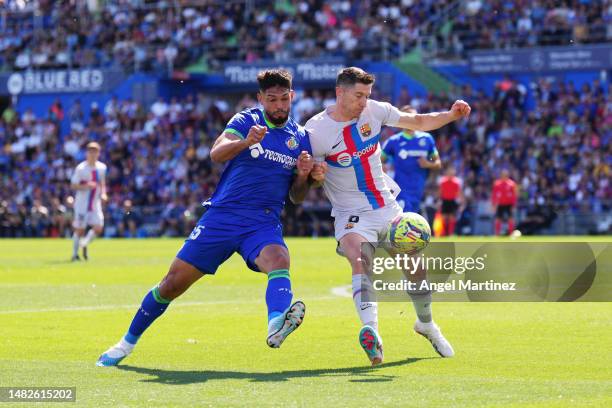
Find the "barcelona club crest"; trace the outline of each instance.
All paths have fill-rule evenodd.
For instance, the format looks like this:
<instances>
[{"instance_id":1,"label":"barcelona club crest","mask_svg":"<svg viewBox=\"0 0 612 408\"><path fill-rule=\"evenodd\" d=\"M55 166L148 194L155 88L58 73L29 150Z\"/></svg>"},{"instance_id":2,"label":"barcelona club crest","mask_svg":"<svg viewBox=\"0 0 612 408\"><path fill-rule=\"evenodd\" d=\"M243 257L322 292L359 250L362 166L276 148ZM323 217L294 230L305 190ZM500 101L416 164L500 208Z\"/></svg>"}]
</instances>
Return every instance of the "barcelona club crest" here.
<instances>
[{"instance_id":1,"label":"barcelona club crest","mask_svg":"<svg viewBox=\"0 0 612 408\"><path fill-rule=\"evenodd\" d=\"M360 127L360 132L364 137L368 137L370 136L372 132L369 124L367 123L366 123Z\"/></svg>"},{"instance_id":2,"label":"barcelona club crest","mask_svg":"<svg viewBox=\"0 0 612 408\"><path fill-rule=\"evenodd\" d=\"M295 136L290 136L286 141L286 143L287 147L291 150L295 150L298 146L298 142Z\"/></svg>"}]
</instances>

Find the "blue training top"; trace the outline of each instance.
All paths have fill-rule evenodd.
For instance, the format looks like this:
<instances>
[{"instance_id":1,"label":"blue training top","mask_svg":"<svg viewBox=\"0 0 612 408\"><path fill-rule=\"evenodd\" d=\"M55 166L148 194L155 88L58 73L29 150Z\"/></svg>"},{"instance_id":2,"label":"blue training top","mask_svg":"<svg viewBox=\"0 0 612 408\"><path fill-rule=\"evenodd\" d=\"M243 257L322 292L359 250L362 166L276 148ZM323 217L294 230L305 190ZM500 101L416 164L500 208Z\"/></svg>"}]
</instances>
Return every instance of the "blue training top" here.
<instances>
[{"instance_id":1,"label":"blue training top","mask_svg":"<svg viewBox=\"0 0 612 408\"><path fill-rule=\"evenodd\" d=\"M426 181L430 171L421 167L418 162L419 157L423 157L429 160L435 159L438 155L434 140L431 134L419 131L415 131L412 135L402 132L396 134L392 136L384 143L382 148L385 156L390 159L394 166L395 171L395 175L394 179L401 189L400 197L406 199L421 200L423 194Z\"/></svg>"}]
</instances>

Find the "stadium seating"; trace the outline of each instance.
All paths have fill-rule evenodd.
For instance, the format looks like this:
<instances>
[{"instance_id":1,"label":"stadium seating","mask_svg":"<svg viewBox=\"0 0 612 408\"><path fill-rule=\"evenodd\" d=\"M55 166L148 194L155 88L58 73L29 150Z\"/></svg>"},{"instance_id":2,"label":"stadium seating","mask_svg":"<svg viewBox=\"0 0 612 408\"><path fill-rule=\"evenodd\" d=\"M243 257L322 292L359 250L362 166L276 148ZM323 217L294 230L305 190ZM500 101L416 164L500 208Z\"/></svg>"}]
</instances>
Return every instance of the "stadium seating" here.
<instances>
[{"instance_id":1,"label":"stadium seating","mask_svg":"<svg viewBox=\"0 0 612 408\"><path fill-rule=\"evenodd\" d=\"M284 60L330 56L344 56L357 59L389 59L398 57L418 45L434 56L459 57L471 49L521 47L605 42L612 40L612 7L604 0L576 0L557 7L558 2L498 1L452 1L448 2L404 0L397 2L378 0L367 2L286 0L274 2L246 2L234 1L215 3L184 0L175 2L153 1L107 1L101 10L89 10L86 2L63 2L41 1L36 11L33 4L10 14L11 18L2 20L0 34L0 66L12 71L33 68L83 67L120 67L128 71L151 71L164 72L198 63L212 70L219 69L224 61ZM16 1L8 1L4 8L16 8Z\"/></svg>"},{"instance_id":2,"label":"stadium seating","mask_svg":"<svg viewBox=\"0 0 612 408\"><path fill-rule=\"evenodd\" d=\"M213 191L222 168L212 164L208 156L212 143L234 111L254 103L254 98L247 96L231 110L224 110L228 104L203 93L180 100L158 101L148 110L133 100L111 100L103 107L81 107L78 103L69 107L51 106L47 117L37 118L29 110L20 115L9 108L1 116L0 143L4 148L0 155L0 236L63 236L69 228L70 193L67 180L76 163L83 159L82 147L88 139L97 139L104 147L103 159L108 165L109 202L107 220L107 233L111 235L185 235L190 229L199 211L199 202ZM579 91L564 83L552 84L543 82L538 85L536 110L525 112L520 87L511 81L499 84L492 98L466 87L459 92L475 109L468 122L450 126L436 133L437 145L444 163L456 166L465 183L465 195L471 209L466 215L486 212L492 182L501 168L508 168L521 187L519 208L525 212L539 204L552 205L557 211L582 212L600 215L610 211L611 186L612 93L596 83ZM319 190L310 193L302 209L288 208L290 215L286 219L287 233L313 235L330 234L327 202ZM302 123L332 100L331 93L317 92L308 93L296 103L294 110ZM452 98L430 95L425 98L413 98L409 102L423 112L448 109ZM59 130L59 118L66 115L71 125L71 132L63 135ZM435 199L435 188L430 186L425 202L431 212ZM469 219L462 222L469 227L477 221ZM130 201L130 211L125 211L126 200ZM393 130L387 129L384 136L391 134Z\"/></svg>"},{"instance_id":3,"label":"stadium seating","mask_svg":"<svg viewBox=\"0 0 612 408\"><path fill-rule=\"evenodd\" d=\"M431 54L459 59L470 49L522 47L611 41L612 6L601 0L572 1L570 6L556 7L557 2L495 1L376 1L367 2L331 1L223 2L106 1L101 10L89 10L86 2L3 2L6 18L0 19L0 67L5 71L71 67L119 67L125 70L165 73L197 63L214 72L227 60L253 61L336 56L350 58L394 58L418 44ZM87 140L96 139L104 146L103 159L109 166L109 196L106 234L111 236L186 235L200 211L198 203L213 191L222 168L211 163L208 156L212 143L233 113L256 102L251 94L237 102L202 93L179 99L159 100L147 108L136 101L112 99L105 106L73 104L63 107L59 100L47 107L47 115L35 115L32 110L17 112L10 106L1 113L0 133L0 236L65 236L70 228L71 194L67 181L71 171L83 157L82 148ZM465 99L474 107L469 121L444 128L435 134L444 164L455 166L464 181L468 206L458 230L464 233L487 233L480 225L488 221L490 185L500 169L508 168L521 187L519 216L545 205L556 212L590 215L586 223L591 232L606 231L611 202L612 89L597 81L578 90L570 83L542 80L534 85L535 108L525 105L526 88L507 77L489 94L466 86L449 96L411 97L404 92L394 102L398 105L410 103L422 112L447 109L455 96ZM290 235L329 235L331 231L327 202L320 190L311 191L302 209L288 206L284 226ZM307 90L296 102L293 115L302 123L334 100L331 89ZM435 211L435 185L430 183L424 203L428 215ZM390 96L377 94L378 99L389 100Z\"/></svg>"}]
</instances>

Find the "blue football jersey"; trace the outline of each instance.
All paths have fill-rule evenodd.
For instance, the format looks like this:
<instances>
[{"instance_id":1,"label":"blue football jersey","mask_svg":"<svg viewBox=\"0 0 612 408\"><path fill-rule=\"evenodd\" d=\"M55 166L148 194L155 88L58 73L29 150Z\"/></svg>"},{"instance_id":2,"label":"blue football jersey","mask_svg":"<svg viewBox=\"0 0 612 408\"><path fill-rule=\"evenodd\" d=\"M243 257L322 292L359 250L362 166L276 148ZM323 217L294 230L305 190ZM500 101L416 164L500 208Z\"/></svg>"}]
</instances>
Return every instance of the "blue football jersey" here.
<instances>
[{"instance_id":1,"label":"blue football jersey","mask_svg":"<svg viewBox=\"0 0 612 408\"><path fill-rule=\"evenodd\" d=\"M401 189L400 198L415 200L420 201L422 196L427 178L429 174L429 170L421 167L418 162L419 157L423 157L429 160L435 159L438 155L434 140L431 134L425 132L417 131L412 134L401 132L390 137L383 145L383 153L393 163L395 171L394 179Z\"/></svg>"},{"instance_id":2,"label":"blue football jersey","mask_svg":"<svg viewBox=\"0 0 612 408\"><path fill-rule=\"evenodd\" d=\"M227 124L225 131L244 139L253 125L267 126L268 130L261 142L253 145L239 153L236 157L229 161L212 196L204 205L216 208L245 211L266 209L279 216L283 207L295 173L297 159L302 151L312 152L307 132L290 117L284 127L277 127L267 121L262 110L258 108L251 108L238 113Z\"/></svg>"}]
</instances>

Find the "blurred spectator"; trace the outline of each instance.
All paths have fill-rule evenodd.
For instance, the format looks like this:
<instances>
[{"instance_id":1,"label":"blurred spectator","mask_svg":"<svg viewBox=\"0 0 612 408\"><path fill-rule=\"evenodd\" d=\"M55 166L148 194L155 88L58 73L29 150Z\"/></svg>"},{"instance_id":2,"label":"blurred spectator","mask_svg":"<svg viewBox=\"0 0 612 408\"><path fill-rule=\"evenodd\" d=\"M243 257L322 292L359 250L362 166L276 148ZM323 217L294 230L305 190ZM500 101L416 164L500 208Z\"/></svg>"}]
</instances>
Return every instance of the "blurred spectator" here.
<instances>
[{"instance_id":1,"label":"blurred spectator","mask_svg":"<svg viewBox=\"0 0 612 408\"><path fill-rule=\"evenodd\" d=\"M243 1L213 2L178 0L173 2L108 0L102 3L98 10L85 7L89 2L51 1L3 2L0 9L7 13L0 34L0 62L5 70L24 70L36 68L101 67L162 72L166 73L197 63L211 70L220 70L224 61L252 62L263 59L281 61L292 59L341 56L358 59L387 59L400 57L414 47L425 47L430 52L451 57L461 56L465 51L477 48L492 48L499 49L545 45L566 45L578 43L603 43L612 39L612 7L607 0L592 0L564 2L514 0L464 1L458 9L448 7L448 2L420 0L350 2L346 0L285 0L273 2L258 2L256 8Z\"/></svg>"},{"instance_id":2,"label":"blurred spectator","mask_svg":"<svg viewBox=\"0 0 612 408\"><path fill-rule=\"evenodd\" d=\"M73 126L65 135L51 118L38 118L28 108L20 115L8 106L0 117L0 236L64 236L69 233L72 193L68 183L72 170L82 158L84 144L93 137L104 147L102 159L108 166L108 236L154 235L185 236L197 218L201 201L211 195L224 167L211 163L209 154L212 144L239 105L241 109L257 103L253 95L245 95L232 102L201 93L167 101L160 99L148 109L132 99L122 100L114 97L102 110L93 103L87 119L79 101L65 108ZM533 86L536 101L534 110L526 110L521 85L506 77L491 97L466 87L459 92L468 96L473 109L470 118L433 132L443 162L453 167L464 181L465 211L458 217L458 232L471 232L471 224L484 215L491 215L490 188L499 168L507 168L519 186L518 221L535 208L540 197L545 197L557 211L578 214L593 214L596 219L605 219L610 212L612 193L612 95L598 81L578 91L573 84L538 81ZM288 234L329 235L332 230L329 217L329 205L320 189L310 191L302 208L287 209L284 221ZM333 100L333 90L306 90L296 102L293 110L302 123ZM428 95L419 98L420 112L441 111L451 107L452 97ZM437 195L433 177L429 179L424 201L429 215L436 207ZM394 132L389 129L383 131L383 139Z\"/></svg>"},{"instance_id":3,"label":"blurred spectator","mask_svg":"<svg viewBox=\"0 0 612 408\"><path fill-rule=\"evenodd\" d=\"M462 10L455 16L448 20L452 27L451 34L461 45L461 52L479 48L487 48L504 49L516 47L524 47L558 45L568 45L580 43L598 43L610 41L612 33L607 28L612 12L609 1L605 0L576 1L564 2L512 0L508 1L495 0L487 1L474 0L465 3Z\"/></svg>"},{"instance_id":4,"label":"blurred spectator","mask_svg":"<svg viewBox=\"0 0 612 408\"><path fill-rule=\"evenodd\" d=\"M141 223L140 217L137 210L133 208L131 200L124 200L123 207L121 213L121 218L117 224L117 237L123 237L132 238L138 236L138 229Z\"/></svg>"}]
</instances>

